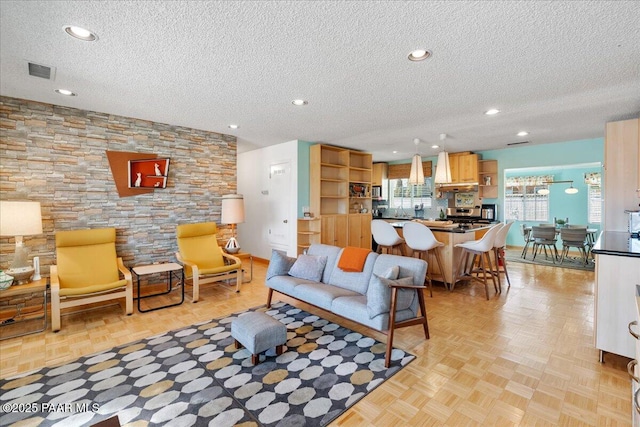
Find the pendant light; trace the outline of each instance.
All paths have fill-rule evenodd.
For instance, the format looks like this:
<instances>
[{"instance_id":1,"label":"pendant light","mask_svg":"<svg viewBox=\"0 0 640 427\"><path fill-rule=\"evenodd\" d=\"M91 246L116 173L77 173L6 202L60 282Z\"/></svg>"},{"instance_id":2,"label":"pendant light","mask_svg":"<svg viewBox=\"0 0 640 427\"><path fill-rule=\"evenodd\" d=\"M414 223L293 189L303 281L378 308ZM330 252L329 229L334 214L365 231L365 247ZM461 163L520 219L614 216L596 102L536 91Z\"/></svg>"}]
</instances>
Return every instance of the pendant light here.
<instances>
[{"instance_id":1,"label":"pendant light","mask_svg":"<svg viewBox=\"0 0 640 427\"><path fill-rule=\"evenodd\" d=\"M573 182L571 182L571 184L569 188L565 189L565 193L568 194L574 194L578 193L578 189L574 187L573 186Z\"/></svg>"},{"instance_id":2,"label":"pendant light","mask_svg":"<svg viewBox=\"0 0 640 427\"><path fill-rule=\"evenodd\" d=\"M416 147L416 154L413 156L411 166L409 180L409 185L424 185L424 175L421 156L418 153L418 146L420 142L419 138L415 138L414 143Z\"/></svg>"},{"instance_id":3,"label":"pendant light","mask_svg":"<svg viewBox=\"0 0 640 427\"><path fill-rule=\"evenodd\" d=\"M440 134L440 140L443 141L443 150L438 155L438 159L436 167L436 171L434 181L437 184L447 184L452 182L450 165L448 153L444 150L444 141L447 137L447 134L443 133L444 134Z\"/></svg>"}]
</instances>

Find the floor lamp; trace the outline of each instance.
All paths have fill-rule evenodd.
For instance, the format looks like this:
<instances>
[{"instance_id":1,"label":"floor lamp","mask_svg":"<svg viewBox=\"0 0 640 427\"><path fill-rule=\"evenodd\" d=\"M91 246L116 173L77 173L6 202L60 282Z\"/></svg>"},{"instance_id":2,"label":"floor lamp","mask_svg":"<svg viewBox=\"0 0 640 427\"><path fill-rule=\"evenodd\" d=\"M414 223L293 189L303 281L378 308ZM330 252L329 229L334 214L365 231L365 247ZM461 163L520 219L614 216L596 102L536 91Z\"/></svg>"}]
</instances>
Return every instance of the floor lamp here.
<instances>
[{"instance_id":1,"label":"floor lamp","mask_svg":"<svg viewBox=\"0 0 640 427\"><path fill-rule=\"evenodd\" d=\"M242 194L232 194L222 196L222 201L221 224L231 224L232 236L228 241L225 247L226 252L234 254L240 251L240 246L236 238L236 224L243 223L245 219L244 203Z\"/></svg>"}]
</instances>

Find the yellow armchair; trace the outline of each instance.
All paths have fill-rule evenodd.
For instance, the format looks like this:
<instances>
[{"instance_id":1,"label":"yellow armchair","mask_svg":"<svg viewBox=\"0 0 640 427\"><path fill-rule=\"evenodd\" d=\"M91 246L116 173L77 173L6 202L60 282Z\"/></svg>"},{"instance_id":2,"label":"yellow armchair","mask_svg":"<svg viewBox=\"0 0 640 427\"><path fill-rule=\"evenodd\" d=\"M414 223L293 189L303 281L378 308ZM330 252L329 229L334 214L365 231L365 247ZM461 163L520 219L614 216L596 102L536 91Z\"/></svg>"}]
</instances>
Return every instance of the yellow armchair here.
<instances>
[{"instance_id":1,"label":"yellow armchair","mask_svg":"<svg viewBox=\"0 0 640 427\"><path fill-rule=\"evenodd\" d=\"M242 263L239 258L223 252L218 245L216 236L217 226L213 221L204 223L186 224L177 226L176 233L179 252L176 253L176 259L185 267L185 277L192 277L193 287L193 303L197 302L199 298L199 285L202 284L222 281L232 279L236 280L236 292L240 292L240 285L242 281Z\"/></svg>"},{"instance_id":2,"label":"yellow armchair","mask_svg":"<svg viewBox=\"0 0 640 427\"><path fill-rule=\"evenodd\" d=\"M52 330L58 332L61 326L61 309L115 299L125 298L126 314L130 315L133 311L133 293L132 276L129 270L125 267L121 258L117 257L115 247L116 233L115 228L62 231L56 233L56 254L57 264L50 267ZM120 273L124 278L120 279Z\"/></svg>"}]
</instances>

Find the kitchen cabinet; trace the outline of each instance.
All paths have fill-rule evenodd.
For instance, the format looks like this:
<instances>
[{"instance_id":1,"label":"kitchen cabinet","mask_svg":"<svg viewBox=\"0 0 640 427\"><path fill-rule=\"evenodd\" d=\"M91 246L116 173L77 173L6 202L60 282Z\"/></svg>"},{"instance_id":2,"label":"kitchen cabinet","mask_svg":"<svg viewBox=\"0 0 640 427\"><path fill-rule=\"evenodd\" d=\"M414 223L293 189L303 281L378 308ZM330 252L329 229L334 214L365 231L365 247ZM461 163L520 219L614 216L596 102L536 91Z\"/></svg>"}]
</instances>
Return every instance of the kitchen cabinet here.
<instances>
[{"instance_id":1,"label":"kitchen cabinet","mask_svg":"<svg viewBox=\"0 0 640 427\"><path fill-rule=\"evenodd\" d=\"M498 198L498 165L496 160L479 160L479 198Z\"/></svg>"},{"instance_id":2,"label":"kitchen cabinet","mask_svg":"<svg viewBox=\"0 0 640 427\"><path fill-rule=\"evenodd\" d=\"M313 214L321 218L320 233L322 243L330 244L343 247L347 245L349 239L348 214L364 215L360 218L362 222L367 222L370 229L372 203L371 192L373 163L371 154L322 144L318 144L310 147L310 207Z\"/></svg>"},{"instance_id":3,"label":"kitchen cabinet","mask_svg":"<svg viewBox=\"0 0 640 427\"><path fill-rule=\"evenodd\" d=\"M462 152L458 153L450 153L449 155L452 183L478 183L479 181L478 177L479 165L479 156L480 155L468 152Z\"/></svg>"},{"instance_id":4,"label":"kitchen cabinet","mask_svg":"<svg viewBox=\"0 0 640 427\"><path fill-rule=\"evenodd\" d=\"M638 210L640 191L640 118L607 123L605 135L604 175L603 180L605 198L604 202L603 219L604 229L608 231L627 231L628 227L627 216L624 210Z\"/></svg>"},{"instance_id":5,"label":"kitchen cabinet","mask_svg":"<svg viewBox=\"0 0 640 427\"><path fill-rule=\"evenodd\" d=\"M388 163L374 163L372 171L372 186L383 186L383 180L387 179Z\"/></svg>"},{"instance_id":6,"label":"kitchen cabinet","mask_svg":"<svg viewBox=\"0 0 640 427\"><path fill-rule=\"evenodd\" d=\"M371 214L350 214L348 217L348 246L350 246L371 249L372 242L371 221Z\"/></svg>"},{"instance_id":7,"label":"kitchen cabinet","mask_svg":"<svg viewBox=\"0 0 640 427\"><path fill-rule=\"evenodd\" d=\"M348 227L348 215L323 215L321 218L321 243L331 245L342 247L346 247L348 242L348 237L347 233Z\"/></svg>"}]
</instances>

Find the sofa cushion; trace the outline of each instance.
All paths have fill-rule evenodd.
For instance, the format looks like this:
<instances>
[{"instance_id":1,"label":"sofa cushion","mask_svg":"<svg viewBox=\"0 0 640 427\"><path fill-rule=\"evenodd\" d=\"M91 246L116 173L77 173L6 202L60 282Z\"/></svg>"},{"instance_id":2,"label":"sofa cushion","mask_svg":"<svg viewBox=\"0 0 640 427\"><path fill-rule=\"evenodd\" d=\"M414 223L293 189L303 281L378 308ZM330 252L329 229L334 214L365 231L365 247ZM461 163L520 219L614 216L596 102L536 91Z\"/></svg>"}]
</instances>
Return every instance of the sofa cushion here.
<instances>
[{"instance_id":1,"label":"sofa cushion","mask_svg":"<svg viewBox=\"0 0 640 427\"><path fill-rule=\"evenodd\" d=\"M289 271L295 262L297 258L288 257L284 251L277 250L273 249L272 252L271 257L266 275L267 280L275 276L283 275L287 275Z\"/></svg>"},{"instance_id":2,"label":"sofa cushion","mask_svg":"<svg viewBox=\"0 0 640 427\"><path fill-rule=\"evenodd\" d=\"M388 269L383 272L380 276L386 279L395 280L398 278L400 270L399 266L394 266L388 268Z\"/></svg>"},{"instance_id":3,"label":"sofa cushion","mask_svg":"<svg viewBox=\"0 0 640 427\"><path fill-rule=\"evenodd\" d=\"M296 285L290 294L292 296L326 310L331 310L332 302L337 298L347 296L363 296L360 294L343 288L321 283L311 283L307 282Z\"/></svg>"},{"instance_id":4,"label":"sofa cushion","mask_svg":"<svg viewBox=\"0 0 640 427\"><path fill-rule=\"evenodd\" d=\"M391 295L391 290L390 285L396 284L413 286L413 277L407 277L395 280L392 280L373 274L369 286L367 293L367 305L369 317L373 318L383 313L387 313L390 311ZM399 289L397 294L396 311L404 310L409 308L415 296L415 290L407 289Z\"/></svg>"},{"instance_id":5,"label":"sofa cushion","mask_svg":"<svg viewBox=\"0 0 640 427\"><path fill-rule=\"evenodd\" d=\"M362 272L347 272L337 267L338 261L336 258L336 265L331 274L329 280L323 281L323 282L359 293L365 296L367 290L375 262L378 256L378 254L374 252L370 252L367 257Z\"/></svg>"},{"instance_id":6,"label":"sofa cushion","mask_svg":"<svg viewBox=\"0 0 640 427\"><path fill-rule=\"evenodd\" d=\"M336 246L321 244L312 244L308 249L306 254L310 255L327 256L327 262L322 278L321 282L325 283L329 283L329 279L334 269L337 264L338 255L340 254L341 248Z\"/></svg>"},{"instance_id":7,"label":"sofa cushion","mask_svg":"<svg viewBox=\"0 0 640 427\"><path fill-rule=\"evenodd\" d=\"M388 329L389 313L383 313L370 319L368 314L367 301L366 296L359 295L357 296L351 296L339 297L334 300L331 307L332 313L343 317L379 331L384 331ZM399 322L416 317L416 310L406 309L408 310L396 311L396 322Z\"/></svg>"},{"instance_id":8,"label":"sofa cushion","mask_svg":"<svg viewBox=\"0 0 640 427\"><path fill-rule=\"evenodd\" d=\"M302 279L319 282L322 278L325 267L327 263L327 256L320 256L301 254L297 259L289 271L289 275Z\"/></svg>"},{"instance_id":9,"label":"sofa cushion","mask_svg":"<svg viewBox=\"0 0 640 427\"><path fill-rule=\"evenodd\" d=\"M310 281L306 280L297 278L287 275L281 275L279 276L275 276L265 282L268 287L279 292L289 295L293 295L294 289L297 286L304 283L317 283Z\"/></svg>"}]
</instances>

